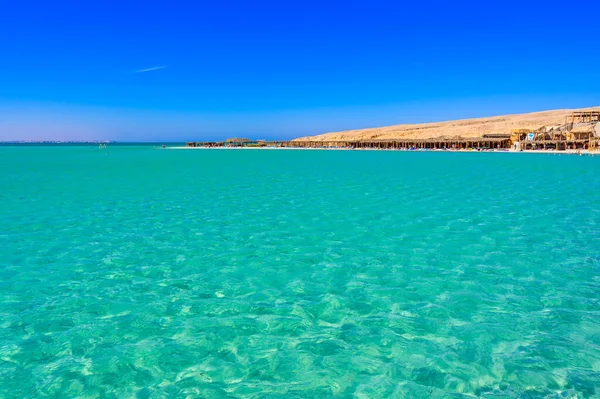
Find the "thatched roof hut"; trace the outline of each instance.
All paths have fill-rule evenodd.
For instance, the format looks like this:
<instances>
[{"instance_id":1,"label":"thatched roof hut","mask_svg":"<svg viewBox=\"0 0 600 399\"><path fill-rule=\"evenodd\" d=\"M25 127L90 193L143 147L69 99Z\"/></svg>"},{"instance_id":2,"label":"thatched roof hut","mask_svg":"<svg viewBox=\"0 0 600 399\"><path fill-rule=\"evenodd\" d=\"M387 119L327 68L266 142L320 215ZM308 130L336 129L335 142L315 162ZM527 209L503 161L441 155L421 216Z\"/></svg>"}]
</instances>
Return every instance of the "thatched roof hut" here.
<instances>
[{"instance_id":1,"label":"thatched roof hut","mask_svg":"<svg viewBox=\"0 0 600 399\"><path fill-rule=\"evenodd\" d=\"M512 136L511 135L510 133L491 133L487 134L483 134L482 138L491 138L508 139Z\"/></svg>"},{"instance_id":2,"label":"thatched roof hut","mask_svg":"<svg viewBox=\"0 0 600 399\"><path fill-rule=\"evenodd\" d=\"M250 139L246 138L228 138L227 140L226 138L226 143L246 143L250 142Z\"/></svg>"}]
</instances>

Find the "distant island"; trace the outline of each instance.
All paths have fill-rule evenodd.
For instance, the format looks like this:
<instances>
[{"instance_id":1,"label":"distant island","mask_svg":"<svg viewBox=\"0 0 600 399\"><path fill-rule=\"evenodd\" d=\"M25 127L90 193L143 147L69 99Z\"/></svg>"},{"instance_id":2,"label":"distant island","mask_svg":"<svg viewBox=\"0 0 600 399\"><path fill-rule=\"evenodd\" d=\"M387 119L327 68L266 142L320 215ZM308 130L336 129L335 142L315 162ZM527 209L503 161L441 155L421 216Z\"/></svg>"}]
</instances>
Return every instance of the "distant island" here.
<instances>
[{"instance_id":1,"label":"distant island","mask_svg":"<svg viewBox=\"0 0 600 399\"><path fill-rule=\"evenodd\" d=\"M483 138L488 135L509 134L519 131L542 132L559 131L574 131L580 133L592 133L600 134L598 127L600 107L589 107L591 108L554 110L530 113L478 118L418 124L407 124L334 132L298 138L293 141L340 141L398 139L458 139Z\"/></svg>"},{"instance_id":2,"label":"distant island","mask_svg":"<svg viewBox=\"0 0 600 399\"><path fill-rule=\"evenodd\" d=\"M561 151L568 150L576 152L584 151L595 152L600 146L600 107L579 109L546 111L532 113L417 124L403 124L391 126L329 133L299 138L289 141L276 141L254 140L246 138L232 138L218 142L186 142L186 148L302 148L412 150L492 150L535 151L542 150Z\"/></svg>"}]
</instances>

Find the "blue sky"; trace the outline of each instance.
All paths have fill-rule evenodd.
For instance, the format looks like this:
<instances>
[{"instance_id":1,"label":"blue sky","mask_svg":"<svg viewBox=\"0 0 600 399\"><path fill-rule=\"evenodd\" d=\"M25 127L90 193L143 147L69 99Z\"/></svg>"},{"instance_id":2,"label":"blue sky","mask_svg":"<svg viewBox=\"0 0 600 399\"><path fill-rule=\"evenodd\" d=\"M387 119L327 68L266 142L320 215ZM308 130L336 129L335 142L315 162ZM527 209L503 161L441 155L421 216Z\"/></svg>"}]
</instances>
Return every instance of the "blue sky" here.
<instances>
[{"instance_id":1,"label":"blue sky","mask_svg":"<svg viewBox=\"0 0 600 399\"><path fill-rule=\"evenodd\" d=\"M543 110L600 105L600 59L598 19L599 2L568 2L492 1L481 2L447 1L405 2L395 1L187 1L17 1L0 4L0 140L23 139L112 139L120 141L167 141L217 139L235 135L270 138L288 138L337 130Z\"/></svg>"}]
</instances>

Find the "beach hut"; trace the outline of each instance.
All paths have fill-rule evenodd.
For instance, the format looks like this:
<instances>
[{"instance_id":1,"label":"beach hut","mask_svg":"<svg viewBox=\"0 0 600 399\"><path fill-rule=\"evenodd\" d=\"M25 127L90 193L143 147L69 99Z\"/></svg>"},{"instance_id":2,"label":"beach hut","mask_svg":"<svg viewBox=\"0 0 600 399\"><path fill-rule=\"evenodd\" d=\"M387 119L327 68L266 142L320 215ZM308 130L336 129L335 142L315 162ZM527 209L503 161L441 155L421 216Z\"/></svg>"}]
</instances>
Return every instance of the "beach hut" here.
<instances>
[{"instance_id":1,"label":"beach hut","mask_svg":"<svg viewBox=\"0 0 600 399\"><path fill-rule=\"evenodd\" d=\"M227 138L225 142L226 146L231 147L237 147L246 146L251 143L251 140L247 138Z\"/></svg>"},{"instance_id":2,"label":"beach hut","mask_svg":"<svg viewBox=\"0 0 600 399\"><path fill-rule=\"evenodd\" d=\"M582 140L589 140L594 137L595 131L595 125L589 123L583 124L573 127L573 129L567 132L566 136L567 140L571 141Z\"/></svg>"},{"instance_id":3,"label":"beach hut","mask_svg":"<svg viewBox=\"0 0 600 399\"><path fill-rule=\"evenodd\" d=\"M511 129L510 140L512 143L521 142L525 140L526 140L527 136L531 131L531 129Z\"/></svg>"},{"instance_id":4,"label":"beach hut","mask_svg":"<svg viewBox=\"0 0 600 399\"><path fill-rule=\"evenodd\" d=\"M488 134L485 134L482 136L485 140L485 138L492 139L509 139L511 138L511 134L509 133L492 133Z\"/></svg>"}]
</instances>

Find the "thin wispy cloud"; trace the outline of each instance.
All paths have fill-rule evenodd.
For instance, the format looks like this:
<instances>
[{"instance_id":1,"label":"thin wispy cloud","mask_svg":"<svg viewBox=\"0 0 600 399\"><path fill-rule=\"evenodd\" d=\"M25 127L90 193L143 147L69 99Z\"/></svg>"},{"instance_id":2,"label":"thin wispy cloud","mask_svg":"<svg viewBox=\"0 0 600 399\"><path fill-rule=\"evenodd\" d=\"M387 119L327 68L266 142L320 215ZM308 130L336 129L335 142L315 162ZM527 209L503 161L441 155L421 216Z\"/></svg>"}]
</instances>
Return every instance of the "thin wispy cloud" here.
<instances>
[{"instance_id":1,"label":"thin wispy cloud","mask_svg":"<svg viewBox=\"0 0 600 399\"><path fill-rule=\"evenodd\" d=\"M154 71L164 69L168 67L166 66L155 66L157 67L153 67L139 70L134 71L134 73L142 73Z\"/></svg>"}]
</instances>

